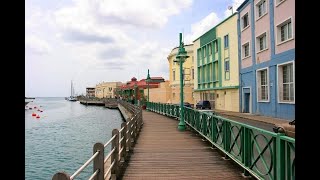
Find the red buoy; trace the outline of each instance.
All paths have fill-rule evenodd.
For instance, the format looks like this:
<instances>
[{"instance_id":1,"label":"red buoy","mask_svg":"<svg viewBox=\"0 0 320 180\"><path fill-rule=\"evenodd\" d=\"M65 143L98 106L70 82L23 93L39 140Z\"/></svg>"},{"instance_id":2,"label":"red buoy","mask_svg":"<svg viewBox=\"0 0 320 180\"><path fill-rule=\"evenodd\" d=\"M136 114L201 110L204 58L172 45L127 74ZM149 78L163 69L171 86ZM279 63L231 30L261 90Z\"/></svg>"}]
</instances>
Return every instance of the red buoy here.
<instances>
[{"instance_id":1,"label":"red buoy","mask_svg":"<svg viewBox=\"0 0 320 180\"><path fill-rule=\"evenodd\" d=\"M36 118L40 118L39 114Z\"/></svg>"},{"instance_id":2,"label":"red buoy","mask_svg":"<svg viewBox=\"0 0 320 180\"><path fill-rule=\"evenodd\" d=\"M36 116L35 112L34 114L33 112L32 116Z\"/></svg>"}]
</instances>

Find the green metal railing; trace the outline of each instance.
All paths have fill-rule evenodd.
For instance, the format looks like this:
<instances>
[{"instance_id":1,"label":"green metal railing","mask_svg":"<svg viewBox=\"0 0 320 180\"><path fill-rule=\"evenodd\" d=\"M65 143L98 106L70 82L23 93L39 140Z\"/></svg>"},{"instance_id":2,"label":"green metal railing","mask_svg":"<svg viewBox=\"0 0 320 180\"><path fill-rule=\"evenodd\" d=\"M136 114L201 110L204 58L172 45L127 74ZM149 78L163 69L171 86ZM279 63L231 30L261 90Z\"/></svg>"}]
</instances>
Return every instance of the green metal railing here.
<instances>
[{"instance_id":1,"label":"green metal railing","mask_svg":"<svg viewBox=\"0 0 320 180\"><path fill-rule=\"evenodd\" d=\"M295 180L295 139L280 133L276 133L238 122L225 118L209 112L202 112L188 107L184 107L185 123L211 143L214 147L219 149L224 153L226 158L230 158L238 164L244 169L244 175L248 175L250 174L258 179L264 179ZM179 118L180 110L180 106L178 105L156 103L152 102L147 102L147 109L151 111L171 117Z\"/></svg>"}]
</instances>

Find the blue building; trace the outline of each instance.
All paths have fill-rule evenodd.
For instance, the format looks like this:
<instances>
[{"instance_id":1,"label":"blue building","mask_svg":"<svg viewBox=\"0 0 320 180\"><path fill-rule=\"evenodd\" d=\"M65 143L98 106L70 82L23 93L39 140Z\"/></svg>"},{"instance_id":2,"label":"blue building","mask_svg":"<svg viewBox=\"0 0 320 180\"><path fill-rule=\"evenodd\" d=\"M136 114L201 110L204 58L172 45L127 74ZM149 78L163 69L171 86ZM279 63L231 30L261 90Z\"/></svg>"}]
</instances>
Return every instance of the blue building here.
<instances>
[{"instance_id":1,"label":"blue building","mask_svg":"<svg viewBox=\"0 0 320 180\"><path fill-rule=\"evenodd\" d=\"M246 0L238 7L238 29L239 35L238 39L239 61L239 78L240 86L239 90L240 96L240 112L256 114L291 120L295 119L295 0Z\"/></svg>"}]
</instances>

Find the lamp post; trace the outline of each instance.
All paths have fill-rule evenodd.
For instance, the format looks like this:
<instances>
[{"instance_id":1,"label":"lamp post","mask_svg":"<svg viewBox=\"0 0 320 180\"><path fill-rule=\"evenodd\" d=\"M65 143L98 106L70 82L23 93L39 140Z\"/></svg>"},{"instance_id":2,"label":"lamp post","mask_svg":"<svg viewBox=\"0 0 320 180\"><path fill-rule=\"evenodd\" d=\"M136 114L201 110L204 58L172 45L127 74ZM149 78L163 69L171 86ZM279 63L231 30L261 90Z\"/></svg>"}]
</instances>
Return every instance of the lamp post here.
<instances>
[{"instance_id":1,"label":"lamp post","mask_svg":"<svg viewBox=\"0 0 320 180\"><path fill-rule=\"evenodd\" d=\"M147 80L146 78L147 83L148 91L147 106L147 107L148 108L149 102L149 83L151 79L150 77L149 70L148 68ZM149 110L148 109L147 110L148 112Z\"/></svg>"},{"instance_id":2,"label":"lamp post","mask_svg":"<svg viewBox=\"0 0 320 180\"><path fill-rule=\"evenodd\" d=\"M183 68L183 64L186 58L188 58L187 52L185 51L184 44L182 41L182 33L179 33L179 48L178 53L175 60L174 61L178 63L180 67L180 109L181 107L180 116L180 120L178 125L178 129L181 131L184 131L185 129L184 114L184 110L183 87L183 74L182 72Z\"/></svg>"}]
</instances>

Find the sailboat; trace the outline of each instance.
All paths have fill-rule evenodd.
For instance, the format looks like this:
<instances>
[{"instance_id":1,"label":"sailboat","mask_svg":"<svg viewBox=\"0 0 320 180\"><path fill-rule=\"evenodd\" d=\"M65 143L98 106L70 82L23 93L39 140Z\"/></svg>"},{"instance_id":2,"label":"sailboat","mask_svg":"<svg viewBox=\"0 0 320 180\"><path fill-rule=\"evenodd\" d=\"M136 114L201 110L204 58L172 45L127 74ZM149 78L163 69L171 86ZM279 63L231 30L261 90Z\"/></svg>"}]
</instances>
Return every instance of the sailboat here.
<instances>
[{"instance_id":1,"label":"sailboat","mask_svg":"<svg viewBox=\"0 0 320 180\"><path fill-rule=\"evenodd\" d=\"M74 97L74 89L72 81L71 82L71 96L67 98L67 100L72 101L77 101L76 97Z\"/></svg>"}]
</instances>

